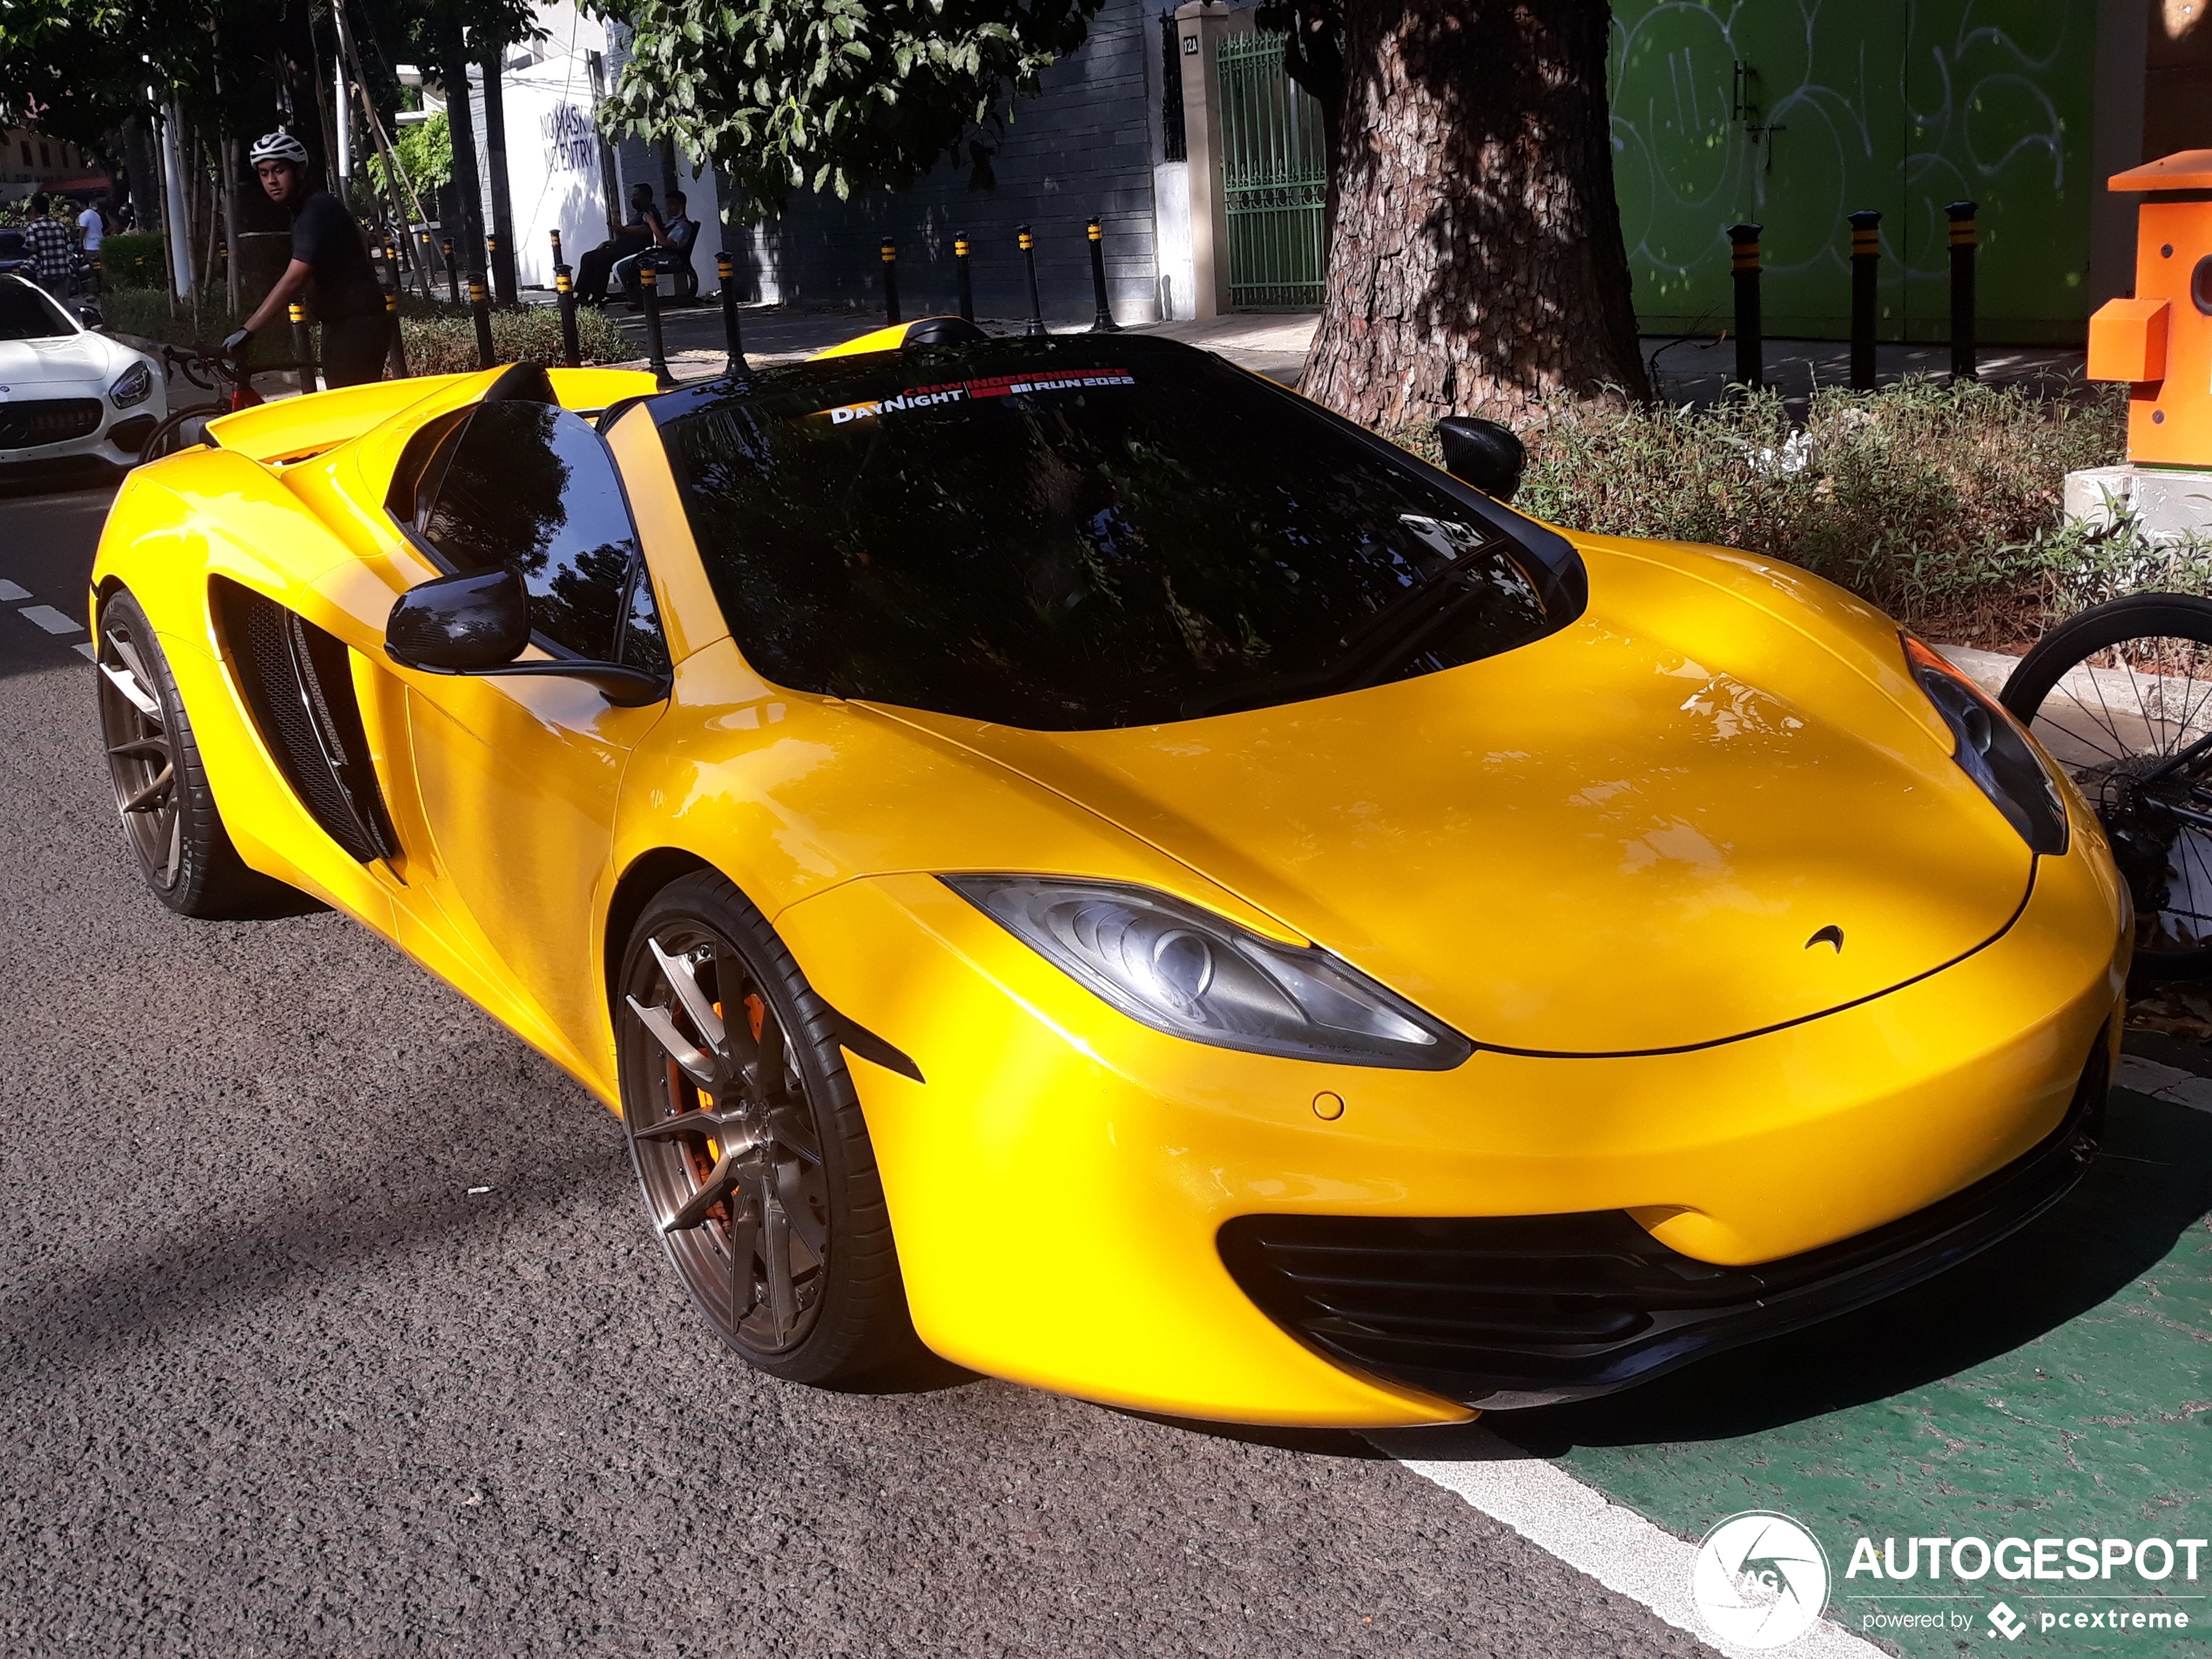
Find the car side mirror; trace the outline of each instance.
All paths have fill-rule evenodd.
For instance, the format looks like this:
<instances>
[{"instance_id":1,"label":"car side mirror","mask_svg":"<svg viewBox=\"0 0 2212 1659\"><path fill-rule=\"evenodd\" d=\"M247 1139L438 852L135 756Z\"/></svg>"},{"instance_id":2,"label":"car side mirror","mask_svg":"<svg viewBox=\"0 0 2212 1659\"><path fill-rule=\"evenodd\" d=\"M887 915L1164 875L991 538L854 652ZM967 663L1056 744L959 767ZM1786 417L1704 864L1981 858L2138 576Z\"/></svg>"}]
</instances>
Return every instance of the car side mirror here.
<instances>
[{"instance_id":1,"label":"car side mirror","mask_svg":"<svg viewBox=\"0 0 2212 1659\"><path fill-rule=\"evenodd\" d=\"M516 661L530 639L529 594L521 578L510 567L436 578L406 591L394 604L386 629L386 653L400 665L436 674L485 676L536 676L582 679L592 685L617 706L644 706L666 698L670 687L667 678L618 664L556 658Z\"/></svg>"},{"instance_id":2,"label":"car side mirror","mask_svg":"<svg viewBox=\"0 0 2212 1659\"><path fill-rule=\"evenodd\" d=\"M529 596L519 577L509 568L497 570L447 577L427 582L401 595L392 607L386 630L387 653L402 665L437 672L459 674L479 673L512 663L529 641Z\"/></svg>"},{"instance_id":3,"label":"car side mirror","mask_svg":"<svg viewBox=\"0 0 2212 1659\"><path fill-rule=\"evenodd\" d=\"M105 326L104 314L97 305L84 304L75 307L75 315L85 328L91 330L104 330Z\"/></svg>"},{"instance_id":4,"label":"car side mirror","mask_svg":"<svg viewBox=\"0 0 2212 1659\"><path fill-rule=\"evenodd\" d=\"M1526 448L1511 428L1498 421L1474 417L1452 416L1438 421L1438 432L1447 472L1501 502L1509 502L1520 486L1526 462Z\"/></svg>"}]
</instances>

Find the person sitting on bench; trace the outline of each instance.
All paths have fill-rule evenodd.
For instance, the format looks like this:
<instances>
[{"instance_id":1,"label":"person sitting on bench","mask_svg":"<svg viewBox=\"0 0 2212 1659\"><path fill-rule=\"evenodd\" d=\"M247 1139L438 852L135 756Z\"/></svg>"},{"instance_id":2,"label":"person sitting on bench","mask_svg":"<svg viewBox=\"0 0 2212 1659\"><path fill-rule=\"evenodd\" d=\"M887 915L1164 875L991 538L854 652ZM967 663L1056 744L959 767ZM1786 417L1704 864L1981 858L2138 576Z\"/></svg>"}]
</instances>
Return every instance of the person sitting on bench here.
<instances>
[{"instance_id":1,"label":"person sitting on bench","mask_svg":"<svg viewBox=\"0 0 2212 1659\"><path fill-rule=\"evenodd\" d=\"M669 213L665 220L655 219L651 226L652 240L648 247L616 261L613 270L632 307L643 308L638 270L648 260L658 273L691 273L690 257L700 227L686 215L686 198L683 192L671 191L667 197ZM694 298L697 280L694 275L690 294L682 294L663 284L664 297Z\"/></svg>"},{"instance_id":2,"label":"person sitting on bench","mask_svg":"<svg viewBox=\"0 0 2212 1659\"><path fill-rule=\"evenodd\" d=\"M628 197L631 218L614 237L583 254L577 265L576 293L578 303L599 306L605 304L610 274L617 261L651 247L658 223L651 185L642 181L633 185Z\"/></svg>"}]
</instances>

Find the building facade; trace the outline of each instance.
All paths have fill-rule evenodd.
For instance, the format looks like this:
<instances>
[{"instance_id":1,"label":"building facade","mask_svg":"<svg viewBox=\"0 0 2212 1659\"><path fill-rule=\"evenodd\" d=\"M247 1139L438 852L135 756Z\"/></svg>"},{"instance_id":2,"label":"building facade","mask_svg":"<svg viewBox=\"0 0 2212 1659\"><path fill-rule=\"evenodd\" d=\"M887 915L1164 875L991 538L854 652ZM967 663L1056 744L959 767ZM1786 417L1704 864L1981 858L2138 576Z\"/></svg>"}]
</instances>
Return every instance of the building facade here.
<instances>
[{"instance_id":1,"label":"building facade","mask_svg":"<svg viewBox=\"0 0 2212 1659\"><path fill-rule=\"evenodd\" d=\"M1889 338L1941 339L1948 319L1949 203L1978 203L1981 336L1994 342L2080 340L2090 309L2131 280L2133 236L2128 205L2102 189L2106 176L2186 144L2212 145L2212 37L2202 0L2027 0L1992 10L1976 0L1871 0L1844 9L1809 0L1615 0L1609 76L1615 176L1641 324L1649 334L1719 331L1731 314L1728 226L1761 224L1768 332L1827 338L1847 333L1851 212L1881 211L1880 329ZM549 230L559 228L570 257L599 240L631 183L678 184L704 228L696 265L708 291L718 244L735 254L746 297L869 311L882 303L880 242L893 239L907 315L953 307L954 238L968 237L979 313L1016 319L1030 304L1016 231L1032 227L1043 312L1055 320L1088 319L1093 307L1086 220L1103 221L1109 300L1122 321L1197 317L1249 304L1312 304L1321 292L1317 123L1244 0L1163 9L1157 0L1105 0L1085 41L995 133L988 179L945 158L910 188L838 199L803 192L768 222L747 229L711 171L635 138L604 144L592 117L624 61L624 35L562 3L540 7L545 39L512 58L503 79L518 260L525 283L550 282Z\"/></svg>"}]
</instances>

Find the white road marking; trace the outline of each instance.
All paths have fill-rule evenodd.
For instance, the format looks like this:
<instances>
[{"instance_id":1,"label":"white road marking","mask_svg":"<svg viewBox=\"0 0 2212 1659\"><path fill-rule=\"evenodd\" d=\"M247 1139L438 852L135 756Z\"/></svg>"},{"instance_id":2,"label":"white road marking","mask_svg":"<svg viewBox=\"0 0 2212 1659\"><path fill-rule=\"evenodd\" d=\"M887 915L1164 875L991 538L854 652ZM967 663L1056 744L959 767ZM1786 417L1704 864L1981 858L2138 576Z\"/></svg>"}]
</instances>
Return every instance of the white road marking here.
<instances>
[{"instance_id":1,"label":"white road marking","mask_svg":"<svg viewBox=\"0 0 2212 1659\"><path fill-rule=\"evenodd\" d=\"M32 597L30 591L10 581L0 579L0 601L17 601Z\"/></svg>"},{"instance_id":2,"label":"white road marking","mask_svg":"<svg viewBox=\"0 0 2212 1659\"><path fill-rule=\"evenodd\" d=\"M2212 1113L2212 1079L2130 1055L2122 1055L2114 1079L2114 1085L2160 1100Z\"/></svg>"},{"instance_id":3,"label":"white road marking","mask_svg":"<svg viewBox=\"0 0 2212 1659\"><path fill-rule=\"evenodd\" d=\"M57 635L84 632L83 627L64 613L50 605L39 604L24 608L17 613L51 634Z\"/></svg>"},{"instance_id":4,"label":"white road marking","mask_svg":"<svg viewBox=\"0 0 2212 1659\"><path fill-rule=\"evenodd\" d=\"M78 642L72 648L89 661L97 661L97 652L92 644L88 642Z\"/></svg>"},{"instance_id":5,"label":"white road marking","mask_svg":"<svg viewBox=\"0 0 2212 1659\"><path fill-rule=\"evenodd\" d=\"M1673 1536L1541 1458L1533 1457L1477 1424L1455 1428L1371 1433L1369 1440L1416 1474L1444 1487L1561 1560L1732 1659L1752 1659L1753 1651L1718 1639L1698 1619L1689 1595L1696 1546ZM1825 1619L1804 1635L1775 1651L1789 1659L1888 1659L1883 1649ZM1831 1549L1831 1571L1841 1570Z\"/></svg>"}]
</instances>

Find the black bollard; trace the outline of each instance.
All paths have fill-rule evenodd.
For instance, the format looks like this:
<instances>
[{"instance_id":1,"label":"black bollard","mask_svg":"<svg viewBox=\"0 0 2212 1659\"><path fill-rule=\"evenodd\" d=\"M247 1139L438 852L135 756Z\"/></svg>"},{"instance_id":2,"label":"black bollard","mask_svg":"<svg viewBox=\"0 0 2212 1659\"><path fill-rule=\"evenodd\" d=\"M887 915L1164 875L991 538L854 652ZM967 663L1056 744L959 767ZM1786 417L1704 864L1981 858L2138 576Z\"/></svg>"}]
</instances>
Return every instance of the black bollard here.
<instances>
[{"instance_id":1,"label":"black bollard","mask_svg":"<svg viewBox=\"0 0 2212 1659\"><path fill-rule=\"evenodd\" d=\"M895 326L902 320L896 275L896 247L894 239L887 237L880 241L880 259L882 268L887 324Z\"/></svg>"},{"instance_id":2,"label":"black bollard","mask_svg":"<svg viewBox=\"0 0 2212 1659\"><path fill-rule=\"evenodd\" d=\"M288 308L296 363L298 389L302 395L311 394L317 389L313 350L312 336L302 304L293 301Z\"/></svg>"},{"instance_id":3,"label":"black bollard","mask_svg":"<svg viewBox=\"0 0 2212 1659\"><path fill-rule=\"evenodd\" d=\"M1851 270L1850 386L1852 390L1873 391L1877 383L1876 335L1880 212L1861 209L1848 215L1851 233Z\"/></svg>"},{"instance_id":4,"label":"black bollard","mask_svg":"<svg viewBox=\"0 0 2212 1659\"><path fill-rule=\"evenodd\" d=\"M966 233L956 234L954 246L959 302L959 314L963 319L971 322L974 320L973 288L969 243Z\"/></svg>"},{"instance_id":5,"label":"black bollard","mask_svg":"<svg viewBox=\"0 0 2212 1659\"><path fill-rule=\"evenodd\" d=\"M1030 226L1024 224L1017 227L1019 246L1025 258L1031 314L1023 331L1028 337L1044 336L1048 332L1042 316L1042 307L1035 267L1034 239Z\"/></svg>"},{"instance_id":6,"label":"black bollard","mask_svg":"<svg viewBox=\"0 0 2212 1659\"><path fill-rule=\"evenodd\" d=\"M1108 299L1103 248L1103 228L1100 218L1093 217L1088 222L1088 234L1096 303L1096 318L1090 332L1118 332L1118 326L1112 317Z\"/></svg>"},{"instance_id":7,"label":"black bollard","mask_svg":"<svg viewBox=\"0 0 2212 1659\"><path fill-rule=\"evenodd\" d=\"M555 266L556 296L562 330L564 367L574 368L580 367L580 345L577 330L574 288L570 269L564 263ZM557 245L558 234L556 231L555 237Z\"/></svg>"},{"instance_id":8,"label":"black bollard","mask_svg":"<svg viewBox=\"0 0 2212 1659\"><path fill-rule=\"evenodd\" d=\"M496 365L496 356L492 334L489 300L484 275L482 272L472 272L469 280L469 299L474 317L480 369L489 369Z\"/></svg>"},{"instance_id":9,"label":"black bollard","mask_svg":"<svg viewBox=\"0 0 2212 1659\"><path fill-rule=\"evenodd\" d=\"M1952 375L1954 381L1977 379L1976 348L1976 249L1979 239L1974 219L1979 205L1968 199L1949 203L1947 209L1950 221Z\"/></svg>"},{"instance_id":10,"label":"black bollard","mask_svg":"<svg viewBox=\"0 0 2212 1659\"><path fill-rule=\"evenodd\" d=\"M450 237L442 239L440 245L448 278L449 302L457 307L461 302L460 277L455 257L454 241Z\"/></svg>"},{"instance_id":11,"label":"black bollard","mask_svg":"<svg viewBox=\"0 0 2212 1659\"><path fill-rule=\"evenodd\" d=\"M1764 226L1741 222L1728 228L1732 246L1737 334L1736 381L1750 388L1763 387L1763 326L1761 315L1759 238Z\"/></svg>"},{"instance_id":12,"label":"black bollard","mask_svg":"<svg viewBox=\"0 0 2212 1659\"><path fill-rule=\"evenodd\" d=\"M717 253L717 268L725 327L727 358L725 373L740 381L749 380L749 366L745 356L741 337L733 257L727 250Z\"/></svg>"},{"instance_id":13,"label":"black bollard","mask_svg":"<svg viewBox=\"0 0 2212 1659\"><path fill-rule=\"evenodd\" d=\"M399 312L395 268L395 287L385 293L385 304L389 324L390 339L388 357L391 378L404 379L409 377Z\"/></svg>"},{"instance_id":14,"label":"black bollard","mask_svg":"<svg viewBox=\"0 0 2212 1659\"><path fill-rule=\"evenodd\" d=\"M638 279L649 347L649 366L661 388L671 388L675 382L665 357L658 288L658 273L651 262L640 261Z\"/></svg>"},{"instance_id":15,"label":"black bollard","mask_svg":"<svg viewBox=\"0 0 2212 1659\"><path fill-rule=\"evenodd\" d=\"M563 255L562 233L556 226L550 231L553 265L556 270L565 264Z\"/></svg>"}]
</instances>

